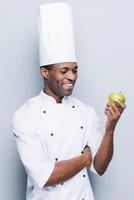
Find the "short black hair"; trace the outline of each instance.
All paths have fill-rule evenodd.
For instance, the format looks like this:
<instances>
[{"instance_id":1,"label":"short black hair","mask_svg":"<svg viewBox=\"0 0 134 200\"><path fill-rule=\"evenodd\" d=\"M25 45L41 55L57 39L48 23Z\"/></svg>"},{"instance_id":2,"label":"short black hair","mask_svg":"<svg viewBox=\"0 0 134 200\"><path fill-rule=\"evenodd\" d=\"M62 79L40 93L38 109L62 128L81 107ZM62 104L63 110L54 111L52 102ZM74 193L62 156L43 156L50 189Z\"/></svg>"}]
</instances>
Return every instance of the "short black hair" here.
<instances>
[{"instance_id":1,"label":"short black hair","mask_svg":"<svg viewBox=\"0 0 134 200\"><path fill-rule=\"evenodd\" d=\"M44 68L48 70L51 70L53 66L53 64L49 64L49 65L40 66L40 68Z\"/></svg>"}]
</instances>

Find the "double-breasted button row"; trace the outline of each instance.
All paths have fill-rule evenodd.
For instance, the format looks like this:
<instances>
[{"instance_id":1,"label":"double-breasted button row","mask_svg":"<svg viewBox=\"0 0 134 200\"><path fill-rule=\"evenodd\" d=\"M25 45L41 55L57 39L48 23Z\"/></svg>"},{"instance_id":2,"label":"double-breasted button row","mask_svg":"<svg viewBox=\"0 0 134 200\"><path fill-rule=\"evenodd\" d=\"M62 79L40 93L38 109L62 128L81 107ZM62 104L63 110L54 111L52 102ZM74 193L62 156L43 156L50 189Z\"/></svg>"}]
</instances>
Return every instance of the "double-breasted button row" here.
<instances>
[{"instance_id":1,"label":"double-breasted button row","mask_svg":"<svg viewBox=\"0 0 134 200\"><path fill-rule=\"evenodd\" d=\"M50 133L50 136L54 136L54 133ZM83 129L83 126L80 126L81 129Z\"/></svg>"},{"instance_id":2,"label":"double-breasted button row","mask_svg":"<svg viewBox=\"0 0 134 200\"><path fill-rule=\"evenodd\" d=\"M72 108L75 108L75 105L72 105ZM46 110L44 110L43 112L45 115L46 111Z\"/></svg>"},{"instance_id":3,"label":"double-breasted button row","mask_svg":"<svg viewBox=\"0 0 134 200\"><path fill-rule=\"evenodd\" d=\"M83 129L85 127L81 126L80 125L80 129ZM46 114L46 110L44 110L43 113ZM72 107L73 108L75 108L74 104ZM51 133L51 136L53 136L53 133Z\"/></svg>"},{"instance_id":4,"label":"double-breasted button row","mask_svg":"<svg viewBox=\"0 0 134 200\"><path fill-rule=\"evenodd\" d=\"M83 129L85 127L81 126L80 125L80 129ZM44 110L43 113L46 114L46 110ZM74 104L72 107L73 108L75 108ZM51 136L53 136L53 133L51 133Z\"/></svg>"}]
</instances>

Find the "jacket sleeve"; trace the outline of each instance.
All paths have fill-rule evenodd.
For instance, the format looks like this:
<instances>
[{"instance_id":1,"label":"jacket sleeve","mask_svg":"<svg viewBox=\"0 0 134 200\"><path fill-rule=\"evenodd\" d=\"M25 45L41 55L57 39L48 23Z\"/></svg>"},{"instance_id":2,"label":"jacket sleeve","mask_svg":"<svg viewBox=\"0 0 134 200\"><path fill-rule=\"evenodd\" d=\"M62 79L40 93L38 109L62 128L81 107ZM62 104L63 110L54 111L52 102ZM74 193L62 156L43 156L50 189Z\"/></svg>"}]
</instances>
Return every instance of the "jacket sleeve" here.
<instances>
[{"instance_id":1,"label":"jacket sleeve","mask_svg":"<svg viewBox=\"0 0 134 200\"><path fill-rule=\"evenodd\" d=\"M90 147L92 154L93 160L95 156L97 152L97 151L100 146L102 139L102 133L100 127L100 122L98 117L94 109L92 107L91 113L90 111L90 116L91 122L89 124L89 135L88 144L86 144ZM95 169L93 163L93 161L90 167L90 170L96 174L98 174ZM92 114L92 118L91 116Z\"/></svg>"},{"instance_id":2,"label":"jacket sleeve","mask_svg":"<svg viewBox=\"0 0 134 200\"><path fill-rule=\"evenodd\" d=\"M43 187L47 181L51 174L54 168L55 163L50 160L46 146L44 147L41 142L39 137L36 133L37 126L37 120L32 115L30 112L26 112L22 109L14 113L13 118L12 125L13 133L15 137L17 144L19 154L22 162L25 168L27 174L33 183L35 185L40 188L44 188Z\"/></svg>"}]
</instances>

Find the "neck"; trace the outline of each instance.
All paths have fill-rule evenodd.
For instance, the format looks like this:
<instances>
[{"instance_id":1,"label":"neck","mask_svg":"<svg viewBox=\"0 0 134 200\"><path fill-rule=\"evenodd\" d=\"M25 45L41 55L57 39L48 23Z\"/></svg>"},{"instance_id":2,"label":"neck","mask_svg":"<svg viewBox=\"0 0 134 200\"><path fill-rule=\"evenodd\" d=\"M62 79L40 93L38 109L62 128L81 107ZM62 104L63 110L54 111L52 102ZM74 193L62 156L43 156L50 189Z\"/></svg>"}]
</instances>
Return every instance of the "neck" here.
<instances>
[{"instance_id":1,"label":"neck","mask_svg":"<svg viewBox=\"0 0 134 200\"><path fill-rule=\"evenodd\" d=\"M48 95L54 98L57 103L62 103L62 98L64 97L61 97L53 93L52 92L52 91L45 87L44 86L43 92Z\"/></svg>"}]
</instances>

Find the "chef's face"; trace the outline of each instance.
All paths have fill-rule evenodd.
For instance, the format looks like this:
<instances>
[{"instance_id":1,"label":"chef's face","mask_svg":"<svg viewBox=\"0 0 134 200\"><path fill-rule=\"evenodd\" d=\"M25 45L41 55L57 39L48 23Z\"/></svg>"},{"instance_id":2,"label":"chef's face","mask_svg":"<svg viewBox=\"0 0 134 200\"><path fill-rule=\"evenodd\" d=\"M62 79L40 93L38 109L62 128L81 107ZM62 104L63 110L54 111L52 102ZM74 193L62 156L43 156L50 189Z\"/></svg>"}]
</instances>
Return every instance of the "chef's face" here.
<instances>
[{"instance_id":1,"label":"chef's face","mask_svg":"<svg viewBox=\"0 0 134 200\"><path fill-rule=\"evenodd\" d=\"M62 63L54 64L51 69L46 69L42 68L42 70L46 70L40 73L44 76L45 80L46 87L45 85L45 92L54 97L55 97L55 95L62 98L63 96L67 96L71 95L71 94L73 90L74 85L77 78L78 77L77 72L78 67L76 62L66 62Z\"/></svg>"}]
</instances>

